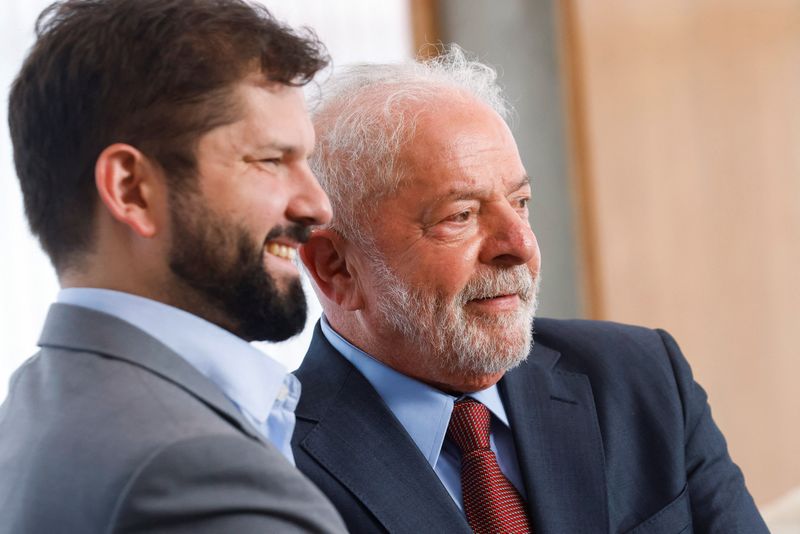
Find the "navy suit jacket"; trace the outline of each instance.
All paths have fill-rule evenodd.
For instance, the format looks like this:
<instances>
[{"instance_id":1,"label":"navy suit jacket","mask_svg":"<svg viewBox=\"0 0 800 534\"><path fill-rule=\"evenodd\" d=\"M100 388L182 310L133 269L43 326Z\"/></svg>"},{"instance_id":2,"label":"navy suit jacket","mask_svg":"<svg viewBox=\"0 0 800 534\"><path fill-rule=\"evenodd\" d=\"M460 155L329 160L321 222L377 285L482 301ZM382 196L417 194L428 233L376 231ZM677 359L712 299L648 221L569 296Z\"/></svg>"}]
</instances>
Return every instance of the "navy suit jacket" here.
<instances>
[{"instance_id":1,"label":"navy suit jacket","mask_svg":"<svg viewBox=\"0 0 800 534\"><path fill-rule=\"evenodd\" d=\"M623 533L684 533L755 534L768 532L745 486L741 472L728 455L725 440L712 419L705 392L693 379L690 368L673 339L666 332L602 322L537 319L534 326L534 345L527 361L505 375L498 385L511 426L528 500L528 513L536 534ZM334 503L352 532L471 533L464 517L420 451L366 379L330 345L317 325L312 344L297 374L303 385L293 442L296 464Z\"/></svg>"}]
</instances>

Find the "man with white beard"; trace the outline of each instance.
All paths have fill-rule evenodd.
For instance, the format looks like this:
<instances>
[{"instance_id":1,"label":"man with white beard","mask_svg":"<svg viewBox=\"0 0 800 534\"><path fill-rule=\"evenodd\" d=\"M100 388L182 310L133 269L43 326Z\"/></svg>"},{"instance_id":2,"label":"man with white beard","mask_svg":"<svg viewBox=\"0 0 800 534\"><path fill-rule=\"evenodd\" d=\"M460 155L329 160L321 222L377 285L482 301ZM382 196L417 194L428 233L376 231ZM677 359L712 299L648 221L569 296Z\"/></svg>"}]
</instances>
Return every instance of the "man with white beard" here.
<instances>
[{"instance_id":1,"label":"man with white beard","mask_svg":"<svg viewBox=\"0 0 800 534\"><path fill-rule=\"evenodd\" d=\"M333 222L314 233L300 252L325 311L298 375L304 386L292 445L298 467L329 496L353 532L528 532L551 533L645 532L767 532L711 414L703 392L673 339L666 332L609 323L537 319L533 326L540 257L527 212L532 189L505 118L508 113L491 67L467 60L456 47L434 61L404 65L367 65L348 69L328 82L314 117L318 143L312 164L333 205Z\"/></svg>"}]
</instances>

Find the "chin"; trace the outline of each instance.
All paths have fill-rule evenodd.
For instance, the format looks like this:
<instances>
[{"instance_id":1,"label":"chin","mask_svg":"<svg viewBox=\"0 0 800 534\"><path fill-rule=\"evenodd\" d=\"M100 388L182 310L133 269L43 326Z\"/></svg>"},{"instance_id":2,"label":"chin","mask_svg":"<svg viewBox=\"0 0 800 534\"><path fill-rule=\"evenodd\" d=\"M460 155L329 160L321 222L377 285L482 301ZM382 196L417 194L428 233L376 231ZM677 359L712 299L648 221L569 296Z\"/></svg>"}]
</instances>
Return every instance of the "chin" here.
<instances>
[{"instance_id":1,"label":"chin","mask_svg":"<svg viewBox=\"0 0 800 534\"><path fill-rule=\"evenodd\" d=\"M281 298L288 298L293 288L297 284L301 284L301 278L299 274L291 275L287 274L281 275L277 275L273 273L266 272L265 275L272 279L276 291Z\"/></svg>"},{"instance_id":2,"label":"chin","mask_svg":"<svg viewBox=\"0 0 800 534\"><path fill-rule=\"evenodd\" d=\"M471 393L489 388L497 383L504 375L506 371L500 371L493 373L488 373L480 374L469 377L465 380L462 378L463 382L454 390L464 393Z\"/></svg>"}]
</instances>

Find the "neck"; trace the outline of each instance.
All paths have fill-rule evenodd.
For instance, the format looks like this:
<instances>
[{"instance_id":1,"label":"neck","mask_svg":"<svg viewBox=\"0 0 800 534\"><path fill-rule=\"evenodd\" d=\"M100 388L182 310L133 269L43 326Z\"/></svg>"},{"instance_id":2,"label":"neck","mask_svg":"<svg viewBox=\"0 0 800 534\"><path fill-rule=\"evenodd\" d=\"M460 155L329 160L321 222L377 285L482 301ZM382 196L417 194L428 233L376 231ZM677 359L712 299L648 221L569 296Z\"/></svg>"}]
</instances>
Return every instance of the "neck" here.
<instances>
[{"instance_id":1,"label":"neck","mask_svg":"<svg viewBox=\"0 0 800 534\"><path fill-rule=\"evenodd\" d=\"M130 263L136 268L125 268L123 262L108 262L87 260L79 268L67 269L59 273L59 282L62 288L77 288L84 287L113 290L146 298L178 308L208 321L237 335L238 325L221 309L196 290L174 276L167 274L155 274L162 271L147 265Z\"/></svg>"}]
</instances>

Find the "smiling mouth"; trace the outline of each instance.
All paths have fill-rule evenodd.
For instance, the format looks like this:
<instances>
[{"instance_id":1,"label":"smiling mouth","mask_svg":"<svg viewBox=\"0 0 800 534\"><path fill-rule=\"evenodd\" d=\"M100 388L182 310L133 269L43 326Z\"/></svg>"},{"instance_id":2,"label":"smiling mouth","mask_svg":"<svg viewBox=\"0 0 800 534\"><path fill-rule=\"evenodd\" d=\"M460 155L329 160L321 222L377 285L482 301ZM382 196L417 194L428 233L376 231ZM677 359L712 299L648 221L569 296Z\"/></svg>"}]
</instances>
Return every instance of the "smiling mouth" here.
<instances>
[{"instance_id":1,"label":"smiling mouth","mask_svg":"<svg viewBox=\"0 0 800 534\"><path fill-rule=\"evenodd\" d=\"M297 252L294 247L274 242L271 242L266 245L265 249L268 254L273 255L286 260L292 261L295 259Z\"/></svg>"}]
</instances>

